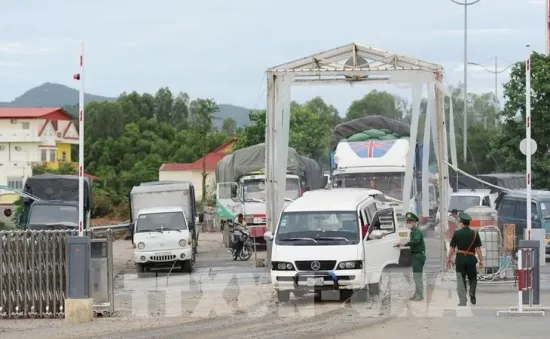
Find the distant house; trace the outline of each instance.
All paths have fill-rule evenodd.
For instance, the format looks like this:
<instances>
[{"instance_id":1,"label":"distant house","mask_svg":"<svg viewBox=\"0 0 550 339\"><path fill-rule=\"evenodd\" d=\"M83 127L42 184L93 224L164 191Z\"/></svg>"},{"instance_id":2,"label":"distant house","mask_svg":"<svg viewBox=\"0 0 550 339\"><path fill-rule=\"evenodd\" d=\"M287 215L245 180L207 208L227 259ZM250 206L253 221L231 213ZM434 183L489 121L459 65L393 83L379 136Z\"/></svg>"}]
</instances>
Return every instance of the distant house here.
<instances>
[{"instance_id":1,"label":"distant house","mask_svg":"<svg viewBox=\"0 0 550 339\"><path fill-rule=\"evenodd\" d=\"M62 108L58 107L42 108L0 108L0 185L5 185L17 189L22 189L26 178L32 175L32 166L37 165L44 165L50 169L57 169L61 163L68 163L76 167L78 163L71 163L71 145L79 143L79 135L72 116Z\"/></svg>"},{"instance_id":2,"label":"distant house","mask_svg":"<svg viewBox=\"0 0 550 339\"><path fill-rule=\"evenodd\" d=\"M238 138L234 138L225 143L203 157L191 163L170 163L162 164L159 170L159 181L191 181L195 187L197 200L202 200L202 181L203 163L206 162L207 183L207 187L215 188L215 171L217 163L226 155L232 152L233 146L238 140Z\"/></svg>"}]
</instances>

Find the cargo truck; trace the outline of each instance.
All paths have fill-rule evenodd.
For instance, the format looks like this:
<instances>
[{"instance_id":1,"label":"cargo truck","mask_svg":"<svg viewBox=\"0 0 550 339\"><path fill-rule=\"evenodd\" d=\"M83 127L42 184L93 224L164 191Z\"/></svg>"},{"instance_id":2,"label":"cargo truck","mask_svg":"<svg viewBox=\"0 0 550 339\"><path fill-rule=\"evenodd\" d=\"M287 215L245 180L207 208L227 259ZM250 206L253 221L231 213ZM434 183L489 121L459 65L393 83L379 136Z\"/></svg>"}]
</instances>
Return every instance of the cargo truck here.
<instances>
[{"instance_id":1,"label":"cargo truck","mask_svg":"<svg viewBox=\"0 0 550 339\"><path fill-rule=\"evenodd\" d=\"M16 217L17 221L17 227L21 229L38 230L53 230L78 229L79 217L78 203L79 199L79 177L75 175L42 174L29 177L26 181L23 189L20 193L23 201ZM90 218L92 206L92 190L89 178L84 178L84 211L85 215L83 227L86 231L90 224ZM10 215L14 212L8 209L3 212L6 216Z\"/></svg>"},{"instance_id":2,"label":"cargo truck","mask_svg":"<svg viewBox=\"0 0 550 339\"><path fill-rule=\"evenodd\" d=\"M196 207L195 203L194 188L192 184L188 182L168 183L157 182L153 183L144 183L139 186L134 186L129 195L131 220L132 224L132 241L135 248L134 259L138 273L157 267L169 266L174 267L178 265L183 271L191 272L196 258L197 246L197 228L195 224Z\"/></svg>"},{"instance_id":3,"label":"cargo truck","mask_svg":"<svg viewBox=\"0 0 550 339\"><path fill-rule=\"evenodd\" d=\"M265 240L263 236L266 231L266 224L265 155L265 144L259 144L235 151L218 162L216 169L216 221L224 231L224 243L229 246L227 230L241 212L245 216L245 221L250 229L250 236L255 243L264 244ZM293 148L289 148L285 188L285 205L302 195L305 190L321 189L323 182L321 168L317 162L309 158L298 155Z\"/></svg>"}]
</instances>

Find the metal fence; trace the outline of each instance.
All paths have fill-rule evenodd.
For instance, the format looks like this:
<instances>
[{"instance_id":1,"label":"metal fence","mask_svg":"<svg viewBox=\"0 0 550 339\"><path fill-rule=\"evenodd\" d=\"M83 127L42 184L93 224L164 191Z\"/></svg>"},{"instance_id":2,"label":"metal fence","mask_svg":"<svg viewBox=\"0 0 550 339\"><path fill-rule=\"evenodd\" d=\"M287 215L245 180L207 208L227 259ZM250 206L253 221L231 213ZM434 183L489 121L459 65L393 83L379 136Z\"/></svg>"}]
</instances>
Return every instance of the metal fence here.
<instances>
[{"instance_id":1,"label":"metal fence","mask_svg":"<svg viewBox=\"0 0 550 339\"><path fill-rule=\"evenodd\" d=\"M77 235L77 231L0 231L0 318L51 318L56 317L63 318L65 314L64 309L66 293L67 269L66 251L67 237ZM90 234L91 238L91 291L94 302L94 313L108 316L114 312L113 263L113 254L112 247L113 235L110 230L99 235Z\"/></svg>"},{"instance_id":2,"label":"metal fence","mask_svg":"<svg viewBox=\"0 0 550 339\"><path fill-rule=\"evenodd\" d=\"M14 231L12 232L0 232L0 314L1 318L36 317L63 317L66 286L66 236L76 235L76 232L68 231Z\"/></svg>"}]
</instances>

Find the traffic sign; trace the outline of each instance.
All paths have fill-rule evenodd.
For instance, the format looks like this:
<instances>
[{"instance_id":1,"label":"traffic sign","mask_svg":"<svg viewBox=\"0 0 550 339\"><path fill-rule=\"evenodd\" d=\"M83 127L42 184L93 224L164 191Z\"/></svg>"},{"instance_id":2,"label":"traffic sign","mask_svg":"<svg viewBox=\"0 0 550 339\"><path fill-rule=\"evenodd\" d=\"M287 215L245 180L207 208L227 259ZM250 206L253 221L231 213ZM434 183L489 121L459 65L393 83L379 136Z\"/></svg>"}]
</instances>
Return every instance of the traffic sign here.
<instances>
[{"instance_id":1,"label":"traffic sign","mask_svg":"<svg viewBox=\"0 0 550 339\"><path fill-rule=\"evenodd\" d=\"M527 140L525 137L520 143L520 147L519 147L522 154L527 155L527 149L526 151L527 145ZM535 140L533 139L531 139L531 155L532 155L536 152L537 148L537 144Z\"/></svg>"}]
</instances>

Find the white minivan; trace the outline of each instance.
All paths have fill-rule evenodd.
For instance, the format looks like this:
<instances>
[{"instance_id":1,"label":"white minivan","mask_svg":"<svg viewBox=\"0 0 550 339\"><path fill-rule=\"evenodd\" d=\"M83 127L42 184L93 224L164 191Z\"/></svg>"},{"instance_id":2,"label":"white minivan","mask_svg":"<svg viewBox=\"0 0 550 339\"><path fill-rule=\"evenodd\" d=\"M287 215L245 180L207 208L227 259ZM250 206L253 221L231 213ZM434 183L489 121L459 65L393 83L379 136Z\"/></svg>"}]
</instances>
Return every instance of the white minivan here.
<instances>
[{"instance_id":1,"label":"white minivan","mask_svg":"<svg viewBox=\"0 0 550 339\"><path fill-rule=\"evenodd\" d=\"M272 251L271 276L272 283L280 301L288 301L291 293L296 297L300 297L309 292L319 292L323 290L340 290L341 299L347 299L358 290L363 296L368 289L372 293L379 293L379 284L384 268L389 265L397 265L399 261L400 249L394 246L401 241L396 231L397 222L394 208L377 209L372 189L337 188L328 190L317 190L308 192L288 205L281 214L275 233L266 232L265 239L273 241Z\"/></svg>"},{"instance_id":2,"label":"white minivan","mask_svg":"<svg viewBox=\"0 0 550 339\"><path fill-rule=\"evenodd\" d=\"M134 260L138 274L144 272L152 268L161 267L173 268L177 266L180 269L185 272L191 273L193 268L194 260L191 235L185 213L181 207L158 207L154 208L141 209L138 213L134 226Z\"/></svg>"}]
</instances>

